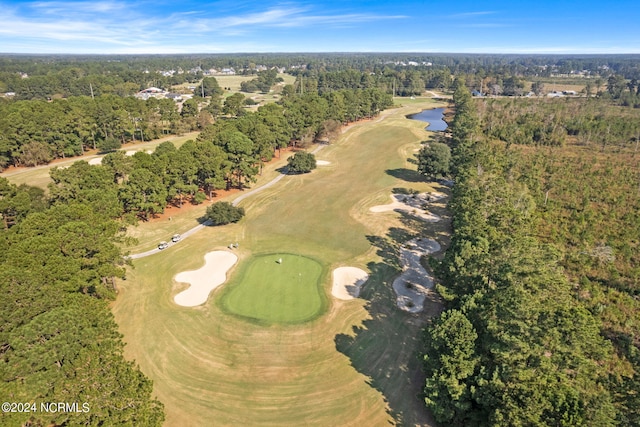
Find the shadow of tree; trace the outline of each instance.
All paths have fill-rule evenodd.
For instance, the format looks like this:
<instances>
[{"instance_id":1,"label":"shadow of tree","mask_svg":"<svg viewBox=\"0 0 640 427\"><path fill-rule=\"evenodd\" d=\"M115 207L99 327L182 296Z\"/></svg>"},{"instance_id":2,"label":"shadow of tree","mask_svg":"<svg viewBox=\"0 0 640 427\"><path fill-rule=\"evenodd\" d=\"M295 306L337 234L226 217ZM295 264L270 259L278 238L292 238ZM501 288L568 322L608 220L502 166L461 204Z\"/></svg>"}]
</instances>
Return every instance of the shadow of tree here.
<instances>
[{"instance_id":1,"label":"shadow of tree","mask_svg":"<svg viewBox=\"0 0 640 427\"><path fill-rule=\"evenodd\" d=\"M350 358L353 367L368 378L367 382L382 394L388 406L388 413L397 425L426 426L436 426L435 422L425 407L422 395L425 380L419 357L422 346L422 329L432 316L439 313L440 303L434 295L432 302L427 302L427 310L419 314L409 314L396 307L396 296L392 287L393 281L401 271L398 257L400 245L416 236L413 228L392 227L384 237L370 235L366 237L377 250L377 254L382 258L382 262L369 263L370 278L363 288L360 297L367 301L366 308L370 315L370 319L364 321L361 327L353 327L353 334L340 334L335 337L336 349ZM409 213L404 220L412 227L417 225Z\"/></svg>"},{"instance_id":2,"label":"shadow of tree","mask_svg":"<svg viewBox=\"0 0 640 427\"><path fill-rule=\"evenodd\" d=\"M383 259L384 264L394 269L399 273L401 269L398 257L400 247L402 242L409 240L415 236L406 229L397 227L391 227L386 237L382 237L373 235L366 235L367 239L373 247L377 248L376 253Z\"/></svg>"},{"instance_id":3,"label":"shadow of tree","mask_svg":"<svg viewBox=\"0 0 640 427\"><path fill-rule=\"evenodd\" d=\"M385 172L389 175L402 180L409 182L426 182L425 177L416 171L414 170L403 168L398 168L396 169L387 169Z\"/></svg>"},{"instance_id":4,"label":"shadow of tree","mask_svg":"<svg viewBox=\"0 0 640 427\"><path fill-rule=\"evenodd\" d=\"M352 334L338 334L335 338L336 349L350 358L353 367L367 378L367 383L382 394L388 406L388 412L396 425L425 426L437 426L436 422L426 408L422 396L425 380L421 361L423 329L428 322L443 311L442 299L434 292L429 294L425 302L425 310L418 314L410 314L399 309L396 304L397 298L392 287L393 282L402 269L398 257L401 245L417 236L436 239L446 248L449 239L450 225L450 215L446 208L446 199L428 204L427 209L442 219L438 222L427 222L408 212L399 212L402 227L391 227L385 236L368 235L367 238L382 261L369 264L370 277L359 296L366 301L366 308L370 316L361 326L353 328ZM411 182L425 182L424 176L408 169L386 170L389 175ZM410 193L411 189L395 188L393 192ZM449 188L442 187L437 190L449 194Z\"/></svg>"},{"instance_id":5,"label":"shadow of tree","mask_svg":"<svg viewBox=\"0 0 640 427\"><path fill-rule=\"evenodd\" d=\"M365 321L362 326L353 328L353 334L338 334L335 338L336 349L350 358L353 367L359 372L367 377L367 383L382 394L388 406L388 413L397 425L432 426L436 425L426 408L422 399L422 391L425 379L418 356L421 346L422 329L428 317L424 315L413 315L403 312L395 306L396 298L392 288L392 283L399 270L383 263L371 263L367 266L372 273L360 296L368 301L367 308L371 318Z\"/></svg>"}]
</instances>

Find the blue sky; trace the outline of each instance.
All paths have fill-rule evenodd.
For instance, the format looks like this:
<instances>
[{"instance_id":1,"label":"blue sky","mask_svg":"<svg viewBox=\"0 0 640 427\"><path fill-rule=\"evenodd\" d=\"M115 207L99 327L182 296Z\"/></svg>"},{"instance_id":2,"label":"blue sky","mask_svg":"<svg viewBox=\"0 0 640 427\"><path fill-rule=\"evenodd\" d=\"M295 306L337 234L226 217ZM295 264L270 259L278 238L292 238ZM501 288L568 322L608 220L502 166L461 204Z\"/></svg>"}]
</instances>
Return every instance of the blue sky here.
<instances>
[{"instance_id":1,"label":"blue sky","mask_svg":"<svg viewBox=\"0 0 640 427\"><path fill-rule=\"evenodd\" d=\"M589 1L463 1L305 1L185 1L109 0L83 1L0 1L0 53L95 53L102 54L169 53L294 52L454 52L489 53L640 53L640 26L637 22L638 0L601 2Z\"/></svg>"}]
</instances>

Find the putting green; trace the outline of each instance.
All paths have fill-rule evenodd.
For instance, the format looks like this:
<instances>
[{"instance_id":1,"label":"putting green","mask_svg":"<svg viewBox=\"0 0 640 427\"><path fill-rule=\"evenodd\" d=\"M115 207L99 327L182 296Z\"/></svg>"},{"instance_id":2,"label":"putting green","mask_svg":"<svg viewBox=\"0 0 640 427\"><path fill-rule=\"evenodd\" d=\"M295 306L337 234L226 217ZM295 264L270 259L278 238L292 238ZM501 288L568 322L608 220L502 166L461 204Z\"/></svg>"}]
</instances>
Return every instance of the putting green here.
<instances>
[{"instance_id":1,"label":"putting green","mask_svg":"<svg viewBox=\"0 0 640 427\"><path fill-rule=\"evenodd\" d=\"M319 316L325 309L325 297L321 291L320 282L323 271L321 264L314 260L300 255L284 254L271 254L252 257L243 263L244 267L222 295L219 301L222 308L228 312L255 321L270 323L283 323L290 324L306 322Z\"/></svg>"}]
</instances>

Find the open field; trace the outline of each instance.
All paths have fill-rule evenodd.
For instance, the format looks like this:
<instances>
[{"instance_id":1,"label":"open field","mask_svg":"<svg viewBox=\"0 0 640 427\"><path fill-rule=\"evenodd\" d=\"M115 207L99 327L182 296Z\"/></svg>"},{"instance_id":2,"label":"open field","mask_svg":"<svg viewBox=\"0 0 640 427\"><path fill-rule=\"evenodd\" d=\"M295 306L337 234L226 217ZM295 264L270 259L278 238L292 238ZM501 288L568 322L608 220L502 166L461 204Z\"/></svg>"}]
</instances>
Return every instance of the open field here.
<instances>
[{"instance_id":1,"label":"open field","mask_svg":"<svg viewBox=\"0 0 640 427\"><path fill-rule=\"evenodd\" d=\"M407 120L405 115L438 105L426 100L394 110L381 119L354 125L340 140L318 152L317 159L331 162L309 174L291 176L241 202L248 215L237 224L207 228L161 253L135 261L126 281L118 283L120 293L112 308L127 344L126 351L154 381L154 391L165 406L168 426L291 425L329 426L434 425L419 396L423 380L416 355L422 325L437 308L431 301L426 313L415 315L398 310L392 283L399 273L398 248L416 234L437 239L446 246L447 222L431 224L397 212L371 213L369 207L386 203L397 188L447 192L442 186L424 182L408 159L414 155L420 141L429 138L422 122ZM185 287L171 279L179 272L199 269L205 253L226 247L231 242L239 242L238 262L229 273L229 285L235 283L258 254L296 254L316 261L321 271L321 296L327 300L326 311L314 320L299 324L265 324L247 321L220 308L221 298L234 289L226 284L213 291L206 304L196 307L179 307L171 298ZM370 275L358 299L343 301L331 297L331 270L344 265L362 268ZM173 228L177 223L189 229L197 224L194 213L176 214L172 221L145 224L134 230L141 241L157 241L154 228L168 234L185 230ZM269 168L262 179L266 182L277 173ZM443 206L433 213L446 218Z\"/></svg>"},{"instance_id":2,"label":"open field","mask_svg":"<svg viewBox=\"0 0 640 427\"><path fill-rule=\"evenodd\" d=\"M231 92L239 92L241 83L247 81L255 79L258 76L254 75L250 75L246 76L240 75L223 75L219 76L214 76L218 82L219 86L223 88L230 88ZM278 76L283 78L286 84L293 84L295 81L295 76L287 74L279 74Z\"/></svg>"},{"instance_id":3,"label":"open field","mask_svg":"<svg viewBox=\"0 0 640 427\"><path fill-rule=\"evenodd\" d=\"M284 82L274 86L271 92L265 94L257 92L255 93L246 93L240 91L240 86L242 82L254 79L257 76L242 76L238 75L228 76L215 76L220 86L221 87L230 89L230 91L225 91L224 98L228 97L235 93L239 92L243 94L246 98L250 98L259 103L254 106L247 107L248 110L255 111L260 105L264 105L266 103L277 101L284 85L289 84L293 84L295 81L295 77L288 74L279 74L279 77L283 78Z\"/></svg>"},{"instance_id":4,"label":"open field","mask_svg":"<svg viewBox=\"0 0 640 427\"><path fill-rule=\"evenodd\" d=\"M49 170L54 167L60 167L69 166L77 161L90 161L104 156L94 153L79 157L75 157L68 159L59 159L46 165L29 168L24 168L10 169L0 174L0 176L7 178L9 181L17 185L24 184L40 187L46 190L48 185L51 181L49 174ZM154 150L161 142L170 141L178 148L187 141L197 137L198 132L192 132L181 136L171 136L147 142L128 143L122 146L121 150L126 151L139 151Z\"/></svg>"}]
</instances>

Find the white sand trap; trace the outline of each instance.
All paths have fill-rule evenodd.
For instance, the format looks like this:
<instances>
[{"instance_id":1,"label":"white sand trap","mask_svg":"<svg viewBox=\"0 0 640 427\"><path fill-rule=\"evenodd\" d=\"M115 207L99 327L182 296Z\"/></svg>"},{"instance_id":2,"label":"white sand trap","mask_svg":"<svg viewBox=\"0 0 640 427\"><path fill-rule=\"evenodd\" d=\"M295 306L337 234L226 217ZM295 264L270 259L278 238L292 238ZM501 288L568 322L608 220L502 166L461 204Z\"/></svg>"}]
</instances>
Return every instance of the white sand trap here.
<instances>
[{"instance_id":1,"label":"white sand trap","mask_svg":"<svg viewBox=\"0 0 640 427\"><path fill-rule=\"evenodd\" d=\"M99 158L94 158L89 160L88 163L91 165L100 165L102 162L102 157L97 157Z\"/></svg>"},{"instance_id":2,"label":"white sand trap","mask_svg":"<svg viewBox=\"0 0 640 427\"><path fill-rule=\"evenodd\" d=\"M420 258L425 255L429 255L440 250L441 246L436 240L416 238L408 242L401 248L400 259L403 268L403 272L399 277L395 279L392 286L397 296L397 306L403 310L413 313L417 313L423 310L425 299L428 293L433 287L433 279L420 263Z\"/></svg>"},{"instance_id":3,"label":"white sand trap","mask_svg":"<svg viewBox=\"0 0 640 427\"><path fill-rule=\"evenodd\" d=\"M433 202L445 197L445 194L435 193L421 193L416 195L394 194L391 195L392 201L390 204L374 206L370 208L371 212L377 213L390 211L403 212L416 216L426 221L432 222L436 222L440 221L440 217L430 213L422 208L426 203Z\"/></svg>"},{"instance_id":4,"label":"white sand trap","mask_svg":"<svg viewBox=\"0 0 640 427\"><path fill-rule=\"evenodd\" d=\"M421 257L442 250L440 245L436 240L421 238L415 238L402 245L400 252L400 261L403 268L402 274L394 280L392 285L397 297L397 305L400 309L412 313L417 313L423 310L425 299L432 290L434 284L433 279L420 263ZM370 208L371 212L401 211L416 216L426 221L433 222L440 221L439 217L432 214L423 209L426 204L436 202L446 197L445 193L423 193L414 195L392 194L393 203L377 206Z\"/></svg>"},{"instance_id":5,"label":"white sand trap","mask_svg":"<svg viewBox=\"0 0 640 427\"><path fill-rule=\"evenodd\" d=\"M129 150L125 152L126 156L132 156L136 154L138 152L135 150Z\"/></svg>"},{"instance_id":6,"label":"white sand trap","mask_svg":"<svg viewBox=\"0 0 640 427\"><path fill-rule=\"evenodd\" d=\"M368 279L368 273L361 269L354 267L338 267L333 272L333 276L332 295L336 298L343 300L350 300L358 297L362 286Z\"/></svg>"},{"instance_id":7,"label":"white sand trap","mask_svg":"<svg viewBox=\"0 0 640 427\"><path fill-rule=\"evenodd\" d=\"M187 307L192 307L200 305L206 302L211 291L223 284L226 280L226 273L237 261L237 256L231 252L225 251L213 251L205 255L205 265L197 270L182 272L175 276L175 281L180 282L188 283L192 286L173 297L176 304Z\"/></svg>"},{"instance_id":8,"label":"white sand trap","mask_svg":"<svg viewBox=\"0 0 640 427\"><path fill-rule=\"evenodd\" d=\"M317 160L316 163L319 166L324 166L332 164L328 161L322 160Z\"/></svg>"}]
</instances>

